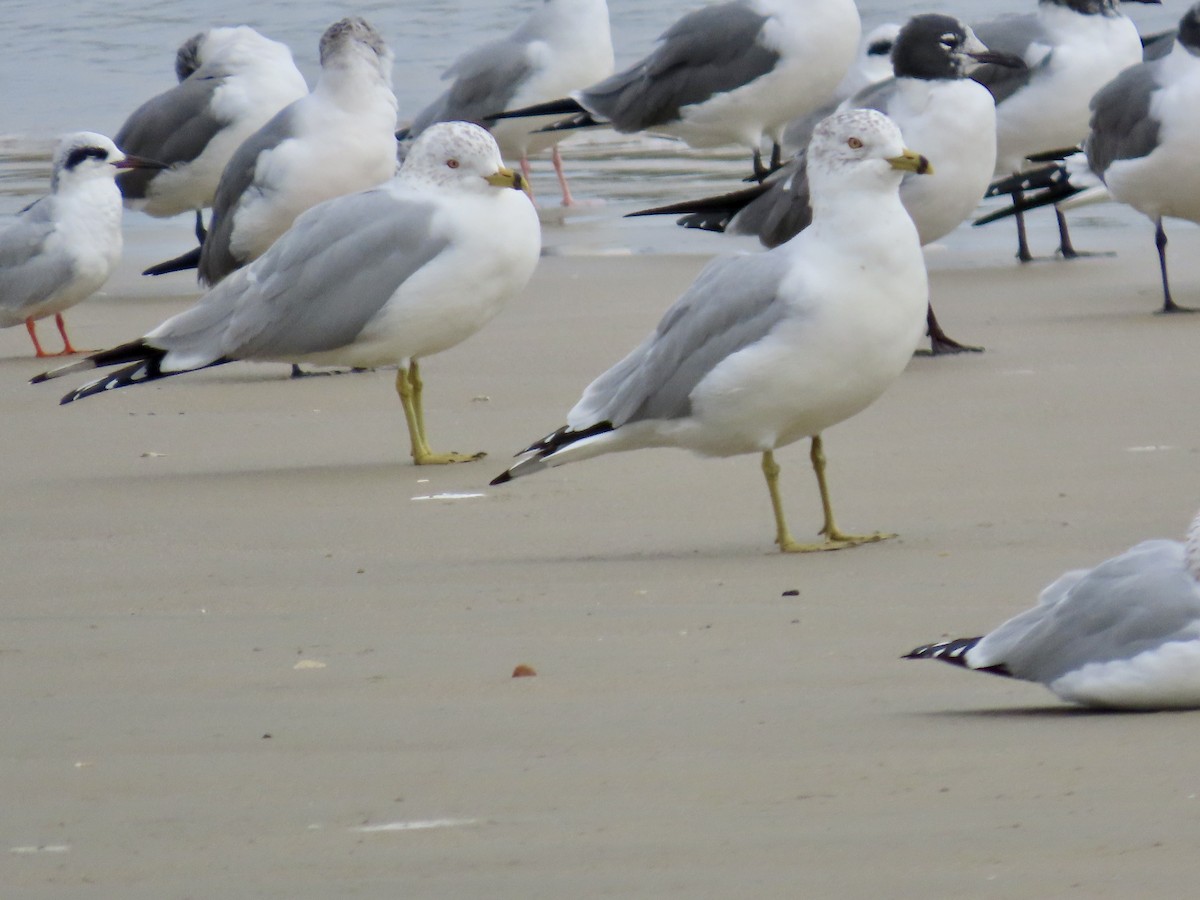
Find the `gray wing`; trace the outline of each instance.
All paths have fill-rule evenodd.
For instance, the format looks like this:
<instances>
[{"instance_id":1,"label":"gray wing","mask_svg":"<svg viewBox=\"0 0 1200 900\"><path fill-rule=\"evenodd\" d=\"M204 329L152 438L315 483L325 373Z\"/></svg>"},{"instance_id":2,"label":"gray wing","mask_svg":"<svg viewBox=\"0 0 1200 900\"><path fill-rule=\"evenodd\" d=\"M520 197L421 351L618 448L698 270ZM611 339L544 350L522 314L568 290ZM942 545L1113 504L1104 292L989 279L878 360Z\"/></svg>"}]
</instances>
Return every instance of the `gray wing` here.
<instances>
[{"instance_id":1,"label":"gray wing","mask_svg":"<svg viewBox=\"0 0 1200 900\"><path fill-rule=\"evenodd\" d=\"M735 233L757 236L765 247L775 247L787 241L808 227L812 219L812 211L809 200L809 184L807 180L806 155L803 151L774 175L771 187L736 214L726 230Z\"/></svg>"},{"instance_id":2,"label":"gray wing","mask_svg":"<svg viewBox=\"0 0 1200 900\"><path fill-rule=\"evenodd\" d=\"M588 111L611 122L616 131L637 131L679 120L681 108L745 85L776 68L779 54L758 41L766 17L739 3L726 3L700 8L683 16L660 37L658 48L636 65L581 92L580 102Z\"/></svg>"},{"instance_id":3,"label":"gray wing","mask_svg":"<svg viewBox=\"0 0 1200 900\"><path fill-rule=\"evenodd\" d=\"M1161 60L1136 65L1125 70L1096 93L1091 101L1091 130L1085 145L1090 168L1102 178L1113 160L1139 158L1150 154L1158 144L1160 121L1151 113L1151 101L1154 93L1161 86L1157 77L1162 67Z\"/></svg>"},{"instance_id":4,"label":"gray wing","mask_svg":"<svg viewBox=\"0 0 1200 900\"><path fill-rule=\"evenodd\" d=\"M195 359L288 359L341 348L353 342L404 281L442 252L450 241L429 229L436 209L432 202L398 199L388 190L382 189L336 198L305 211L267 253L214 288L195 307L169 320L146 337L149 344L188 357L190 367Z\"/></svg>"},{"instance_id":5,"label":"gray wing","mask_svg":"<svg viewBox=\"0 0 1200 900\"><path fill-rule=\"evenodd\" d=\"M1010 643L1003 657L1014 676L1047 683L1090 662L1105 662L1128 659L1173 640L1194 639L1200 619L1200 591L1186 567L1183 545L1175 541L1146 541L1093 569L1069 573L1045 591L1041 605L1011 621L979 642L982 650L989 641L988 657L1002 651L1001 641Z\"/></svg>"},{"instance_id":6,"label":"gray wing","mask_svg":"<svg viewBox=\"0 0 1200 900\"><path fill-rule=\"evenodd\" d=\"M414 137L433 123L447 121L469 121L486 127L494 122L487 116L508 108L510 102L532 70L525 43L509 37L482 46L458 59L443 75L444 79L454 78L453 85L436 100L417 115L409 129L409 137Z\"/></svg>"},{"instance_id":7,"label":"gray wing","mask_svg":"<svg viewBox=\"0 0 1200 900\"><path fill-rule=\"evenodd\" d=\"M228 122L213 115L211 105L213 93L223 82L223 78L213 77L189 78L175 87L149 100L131 113L113 140L123 152L170 165L190 162L201 155L211 140ZM117 180L123 196L127 198L142 198L146 196L146 188L160 170L128 169L121 172Z\"/></svg>"},{"instance_id":8,"label":"gray wing","mask_svg":"<svg viewBox=\"0 0 1200 900\"><path fill-rule=\"evenodd\" d=\"M53 213L54 198L48 195L26 208L13 223L0 232L0 310L21 318L22 309L32 303L40 302L73 277L74 269L71 259L65 254L48 255L43 252L47 240L54 230Z\"/></svg>"},{"instance_id":9,"label":"gray wing","mask_svg":"<svg viewBox=\"0 0 1200 900\"><path fill-rule=\"evenodd\" d=\"M302 98L283 109L238 147L223 171L214 196L211 224L203 245L198 269L201 280L207 284L214 284L242 265L244 261L236 259L229 250L233 227L233 214L239 201L252 184L260 155L294 136L296 129L295 103L302 102Z\"/></svg>"},{"instance_id":10,"label":"gray wing","mask_svg":"<svg viewBox=\"0 0 1200 900\"><path fill-rule=\"evenodd\" d=\"M719 258L708 265L680 298L668 310L654 332L628 356L586 388L584 395L568 416L568 425L576 431L607 420L615 427L645 419L674 419L690 414L690 395L698 383L724 359L763 338L787 312L776 296L787 262L777 253Z\"/></svg>"},{"instance_id":11,"label":"gray wing","mask_svg":"<svg viewBox=\"0 0 1200 900\"><path fill-rule=\"evenodd\" d=\"M1023 68L1012 68L990 63L978 66L970 72L969 77L984 86L992 93L995 103L999 104L1029 83L1034 74L1046 67L1053 50L1049 50L1041 59L1031 61L1027 55L1034 43L1043 43L1051 47L1051 41L1035 14L1005 16L972 27L976 35L990 50L1016 55L1026 60L1027 66Z\"/></svg>"}]
</instances>

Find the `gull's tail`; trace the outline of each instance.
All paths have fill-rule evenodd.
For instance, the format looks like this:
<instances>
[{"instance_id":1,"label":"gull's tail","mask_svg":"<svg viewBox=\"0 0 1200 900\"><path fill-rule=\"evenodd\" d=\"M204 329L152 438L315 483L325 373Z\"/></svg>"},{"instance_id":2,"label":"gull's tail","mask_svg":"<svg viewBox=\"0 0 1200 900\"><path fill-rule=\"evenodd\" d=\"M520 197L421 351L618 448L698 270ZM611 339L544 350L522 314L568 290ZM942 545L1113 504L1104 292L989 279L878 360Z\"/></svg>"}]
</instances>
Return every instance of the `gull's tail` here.
<instances>
[{"instance_id":1,"label":"gull's tail","mask_svg":"<svg viewBox=\"0 0 1200 900\"><path fill-rule=\"evenodd\" d=\"M970 638L960 638L921 646L904 655L902 659L936 659L965 668L1011 677L1011 673L1003 663L976 669L969 664L966 658L968 652L982 640L982 635Z\"/></svg>"},{"instance_id":2,"label":"gull's tail","mask_svg":"<svg viewBox=\"0 0 1200 900\"><path fill-rule=\"evenodd\" d=\"M38 375L31 379L32 385L67 375L99 368L121 365L126 366L81 386L63 397L59 403L65 404L97 394L132 385L180 374L191 369L163 371L160 364L168 351L147 344L143 338L111 349L98 352L83 359ZM218 365L230 361L225 359L219 359L208 365Z\"/></svg>"},{"instance_id":3,"label":"gull's tail","mask_svg":"<svg viewBox=\"0 0 1200 900\"><path fill-rule=\"evenodd\" d=\"M579 431L571 430L567 425L562 427L516 454L521 459L490 482L492 486L503 484L516 478L542 470L554 464L551 459L555 454L577 443L593 437L611 432L614 428L610 422L605 421Z\"/></svg>"},{"instance_id":4,"label":"gull's tail","mask_svg":"<svg viewBox=\"0 0 1200 900\"><path fill-rule=\"evenodd\" d=\"M198 268L201 255L201 248L197 247L178 257L152 266L143 271L142 274L154 276Z\"/></svg>"}]
</instances>

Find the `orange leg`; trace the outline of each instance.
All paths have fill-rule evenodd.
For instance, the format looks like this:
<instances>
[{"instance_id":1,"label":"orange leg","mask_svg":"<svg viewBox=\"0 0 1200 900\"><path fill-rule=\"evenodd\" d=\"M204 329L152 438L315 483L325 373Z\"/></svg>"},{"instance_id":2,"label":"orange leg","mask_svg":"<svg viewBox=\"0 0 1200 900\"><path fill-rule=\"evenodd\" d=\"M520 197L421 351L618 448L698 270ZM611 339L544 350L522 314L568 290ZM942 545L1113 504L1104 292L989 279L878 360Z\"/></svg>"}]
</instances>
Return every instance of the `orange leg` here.
<instances>
[{"instance_id":1,"label":"orange leg","mask_svg":"<svg viewBox=\"0 0 1200 900\"><path fill-rule=\"evenodd\" d=\"M25 322L26 327L35 349L35 354L37 358L45 358L53 355L45 352L40 343L37 336L35 323L33 319L29 318Z\"/></svg>"},{"instance_id":2,"label":"orange leg","mask_svg":"<svg viewBox=\"0 0 1200 900\"><path fill-rule=\"evenodd\" d=\"M59 355L72 355L81 352L73 347L67 334L64 320L62 314L59 313L55 315L55 321L59 332L63 340L64 348Z\"/></svg>"},{"instance_id":3,"label":"orange leg","mask_svg":"<svg viewBox=\"0 0 1200 900\"><path fill-rule=\"evenodd\" d=\"M555 145L552 150L552 161L562 193L562 206L572 206L574 203L563 168L561 156L558 146Z\"/></svg>"}]
</instances>

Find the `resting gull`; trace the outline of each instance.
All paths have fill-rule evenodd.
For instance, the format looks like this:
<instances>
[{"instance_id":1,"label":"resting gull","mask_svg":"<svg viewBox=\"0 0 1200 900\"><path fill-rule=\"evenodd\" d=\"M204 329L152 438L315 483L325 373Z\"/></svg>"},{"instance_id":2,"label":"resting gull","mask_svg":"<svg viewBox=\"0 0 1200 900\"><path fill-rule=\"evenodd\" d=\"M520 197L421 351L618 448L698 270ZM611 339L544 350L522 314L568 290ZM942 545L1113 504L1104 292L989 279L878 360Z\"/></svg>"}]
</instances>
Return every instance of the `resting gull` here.
<instances>
[{"instance_id":1,"label":"resting gull","mask_svg":"<svg viewBox=\"0 0 1200 900\"><path fill-rule=\"evenodd\" d=\"M1145 541L1095 567L1067 572L1042 591L1037 606L1013 618L985 636L950 640L919 647L903 658L941 660L967 668L1041 683L1064 700L1087 706L1130 709L1200 708L1200 515L1192 523L1185 542L1161 539Z\"/></svg>"},{"instance_id":2,"label":"resting gull","mask_svg":"<svg viewBox=\"0 0 1200 900\"><path fill-rule=\"evenodd\" d=\"M192 36L179 47L176 57L177 85L143 103L125 121L114 139L126 152L163 162L167 169L122 172L117 181L127 207L157 217L167 217L195 210L199 238L204 239L200 210L210 207L222 172L237 147L281 109L309 92L287 46L267 38L247 26L212 28Z\"/></svg>"},{"instance_id":3,"label":"resting gull","mask_svg":"<svg viewBox=\"0 0 1200 900\"><path fill-rule=\"evenodd\" d=\"M570 132L535 132L556 118L495 120L489 116L500 110L526 106L557 98L611 75L614 65L607 0L540 0L526 20L509 35L482 45L459 57L441 76L453 84L415 117L411 124L396 135L403 140L413 139L434 122L459 120L475 122L491 129L505 159L519 160L527 184L530 177L528 154L552 147L552 161L566 207L573 203L557 144Z\"/></svg>"},{"instance_id":4,"label":"resting gull","mask_svg":"<svg viewBox=\"0 0 1200 900\"><path fill-rule=\"evenodd\" d=\"M500 118L553 115L569 117L551 128L568 129L605 124L622 133L648 132L681 139L696 149L738 144L753 150L756 171L766 173L760 157L764 137L773 141L772 166L777 165L783 132L789 121L827 102L854 60L862 27L853 0L733 0L696 9L684 15L662 34L655 49L635 65L564 99L506 112Z\"/></svg>"},{"instance_id":5,"label":"resting gull","mask_svg":"<svg viewBox=\"0 0 1200 900\"><path fill-rule=\"evenodd\" d=\"M418 359L454 346L480 329L532 276L540 251L540 228L531 202L520 189L520 175L504 167L494 140L484 129L469 123L442 123L427 129L415 143L397 177L375 189L330 200L305 212L265 254L220 282L193 306L139 339L36 377L34 383L96 367L125 366L67 394L64 403L127 386L238 360L301 362L369 367L399 363L396 385L408 424L415 464L434 464L465 461L479 456L431 452L425 430Z\"/></svg>"},{"instance_id":6,"label":"resting gull","mask_svg":"<svg viewBox=\"0 0 1200 900\"><path fill-rule=\"evenodd\" d=\"M989 51L966 25L950 16L924 13L909 20L899 32L891 54L895 77L870 87L845 101L841 108L871 107L887 114L897 123L907 144L921 148L935 169L931 177L906 176L900 187L900 200L912 217L923 245L938 240L965 220L977 206L992 177L996 155L995 108L989 91L965 76L971 67L983 63L1022 66L1019 59ZM678 223L686 227L754 235L768 248L780 245L808 226L811 220L804 151L760 185L729 194L666 206L631 215L685 213ZM934 354L974 349L947 337L929 308L928 327Z\"/></svg>"},{"instance_id":7,"label":"resting gull","mask_svg":"<svg viewBox=\"0 0 1200 900\"><path fill-rule=\"evenodd\" d=\"M395 120L397 103L391 88L392 55L378 32L362 18L348 17L329 26L320 40L321 73L313 91L285 107L240 145L222 172L213 203L212 223L198 258L187 256L151 268L149 275L198 266L201 283L211 285L259 256L290 226L297 215L320 201L380 184L393 176L396 166Z\"/></svg>"},{"instance_id":8,"label":"resting gull","mask_svg":"<svg viewBox=\"0 0 1200 900\"><path fill-rule=\"evenodd\" d=\"M835 523L826 483L822 431L866 408L903 372L922 333L928 292L924 261L914 226L896 192L904 172L926 172L929 162L904 146L899 130L887 117L871 109L838 113L819 124L808 150L815 225L784 245L764 253L720 258L710 263L665 315L655 331L627 357L591 383L567 417L567 424L522 451L518 462L491 482L496 485L546 468L606 453L648 447L681 447L709 457L759 453L775 516L777 545L786 552L843 548L890 537L881 533L861 536L842 533ZM812 461L824 509L823 543L802 545L792 538L784 517L773 450L810 436Z\"/></svg>"},{"instance_id":9,"label":"resting gull","mask_svg":"<svg viewBox=\"0 0 1200 900\"><path fill-rule=\"evenodd\" d=\"M123 154L109 138L92 132L76 132L60 139L52 160L51 193L22 210L13 222L0 228L0 328L25 324L38 358L78 353L69 340L62 314L64 310L88 298L105 283L120 260L123 242L121 229L122 209L121 196L114 180L121 170L162 168L158 163ZM35 323L39 319L53 315L65 347L60 353L47 353L38 340Z\"/></svg>"},{"instance_id":10,"label":"resting gull","mask_svg":"<svg viewBox=\"0 0 1200 900\"><path fill-rule=\"evenodd\" d=\"M1121 11L1118 0L1039 0L1036 13L1003 17L974 26L979 38L992 49L1022 56L1028 68L982 67L971 74L993 92L997 107L997 175L1007 176L1025 169L1029 155L1075 145L1083 140L1088 131L1088 103L1096 91L1127 67L1142 61L1142 45L1135 24ZM1059 212L1060 251L1066 259L1078 255L1071 243L1065 219ZM1032 260L1021 215L1017 215L1018 257L1023 263ZM1134 0L1154 4L1162 0Z\"/></svg>"}]
</instances>

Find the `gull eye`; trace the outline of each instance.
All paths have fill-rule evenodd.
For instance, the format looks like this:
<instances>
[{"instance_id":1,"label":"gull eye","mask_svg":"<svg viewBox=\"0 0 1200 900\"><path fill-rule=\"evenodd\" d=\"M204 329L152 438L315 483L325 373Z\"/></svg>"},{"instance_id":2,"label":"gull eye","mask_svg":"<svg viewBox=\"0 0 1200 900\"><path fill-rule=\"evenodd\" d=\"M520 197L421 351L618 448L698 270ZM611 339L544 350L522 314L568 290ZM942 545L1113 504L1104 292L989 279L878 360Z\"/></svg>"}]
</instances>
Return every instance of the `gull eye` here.
<instances>
[{"instance_id":1,"label":"gull eye","mask_svg":"<svg viewBox=\"0 0 1200 900\"><path fill-rule=\"evenodd\" d=\"M850 148L855 150L863 148L863 143L860 138L854 137L850 137L847 142L847 144Z\"/></svg>"},{"instance_id":2,"label":"gull eye","mask_svg":"<svg viewBox=\"0 0 1200 900\"><path fill-rule=\"evenodd\" d=\"M459 168L460 164L458 160L452 158L446 161L447 167L451 169L455 169Z\"/></svg>"}]
</instances>

